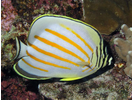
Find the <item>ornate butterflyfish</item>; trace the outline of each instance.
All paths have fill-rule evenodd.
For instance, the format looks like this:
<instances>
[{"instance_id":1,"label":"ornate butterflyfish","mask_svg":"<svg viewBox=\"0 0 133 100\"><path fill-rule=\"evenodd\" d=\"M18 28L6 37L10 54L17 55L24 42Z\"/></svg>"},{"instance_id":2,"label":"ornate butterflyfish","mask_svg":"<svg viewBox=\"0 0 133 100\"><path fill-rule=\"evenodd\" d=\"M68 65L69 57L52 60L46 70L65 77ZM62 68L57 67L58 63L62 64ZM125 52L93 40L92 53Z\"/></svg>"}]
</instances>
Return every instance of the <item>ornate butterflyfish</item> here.
<instances>
[{"instance_id":1,"label":"ornate butterflyfish","mask_svg":"<svg viewBox=\"0 0 133 100\"><path fill-rule=\"evenodd\" d=\"M23 77L28 79L37 80L43 80L51 78L61 78L60 81L70 81L80 79L87 76L92 74L99 70L99 69L111 64L113 58L112 57L108 52L107 46L104 43L103 39L97 29L90 25L82 21L68 17L59 15L45 14L36 18L32 23L30 27L29 33L27 41L27 46L16 38L17 51L15 59L19 59L19 60L13 67L16 72Z\"/></svg>"}]
</instances>

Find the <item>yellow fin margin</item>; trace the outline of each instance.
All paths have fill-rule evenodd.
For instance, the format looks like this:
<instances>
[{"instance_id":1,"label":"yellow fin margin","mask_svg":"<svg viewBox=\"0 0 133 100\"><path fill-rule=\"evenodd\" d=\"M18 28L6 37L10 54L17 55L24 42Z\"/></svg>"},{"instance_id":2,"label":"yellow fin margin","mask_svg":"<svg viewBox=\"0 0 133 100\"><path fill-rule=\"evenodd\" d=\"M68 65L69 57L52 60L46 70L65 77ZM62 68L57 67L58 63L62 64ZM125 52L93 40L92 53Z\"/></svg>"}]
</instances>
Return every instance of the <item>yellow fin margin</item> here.
<instances>
[{"instance_id":1,"label":"yellow fin margin","mask_svg":"<svg viewBox=\"0 0 133 100\"><path fill-rule=\"evenodd\" d=\"M77 78L73 77L75 78L64 78L59 80L62 81L72 81L77 80L82 78L84 77L75 77Z\"/></svg>"},{"instance_id":2,"label":"yellow fin margin","mask_svg":"<svg viewBox=\"0 0 133 100\"><path fill-rule=\"evenodd\" d=\"M17 66L17 62L16 64L14 64L13 68L17 74L27 79L34 80L45 80L50 79L52 78L48 78L38 77L29 77L25 75L18 71L16 67Z\"/></svg>"}]
</instances>

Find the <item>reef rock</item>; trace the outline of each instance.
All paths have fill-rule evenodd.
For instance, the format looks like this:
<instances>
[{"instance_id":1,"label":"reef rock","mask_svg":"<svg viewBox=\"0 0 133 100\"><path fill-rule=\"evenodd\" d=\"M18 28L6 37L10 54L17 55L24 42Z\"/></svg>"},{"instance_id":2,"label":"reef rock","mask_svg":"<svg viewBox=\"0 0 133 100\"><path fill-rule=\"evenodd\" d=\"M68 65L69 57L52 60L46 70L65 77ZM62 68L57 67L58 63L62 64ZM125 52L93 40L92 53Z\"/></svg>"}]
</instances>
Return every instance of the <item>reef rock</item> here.
<instances>
[{"instance_id":1,"label":"reef rock","mask_svg":"<svg viewBox=\"0 0 133 100\"><path fill-rule=\"evenodd\" d=\"M106 35L110 34L120 27L120 26L122 23L126 23L129 27L130 26L132 25L131 21L132 23L132 0L120 0L122 1L118 0L84 0L84 4L83 2L84 7L83 12L84 10L84 18L86 23L87 21L87 23L92 25L98 29L101 33L102 34L108 34Z\"/></svg>"},{"instance_id":2,"label":"reef rock","mask_svg":"<svg viewBox=\"0 0 133 100\"><path fill-rule=\"evenodd\" d=\"M110 70L104 73L103 74L91 79L85 78L81 80L73 82L53 82L50 80L44 81L38 85L38 89L41 96L45 98L47 100L118 100L127 100L127 97L132 94L131 93L132 90L131 87L133 85L128 83L130 82L129 78L122 75L117 72L113 69Z\"/></svg>"},{"instance_id":3,"label":"reef rock","mask_svg":"<svg viewBox=\"0 0 133 100\"><path fill-rule=\"evenodd\" d=\"M122 58L125 62L126 60L126 66L127 66L124 70L126 74L130 77L132 77L132 28L128 28L128 26L124 24L121 26L121 31L119 32L123 35L125 35L125 39L120 38L116 38L114 39L115 49L120 58Z\"/></svg>"}]
</instances>

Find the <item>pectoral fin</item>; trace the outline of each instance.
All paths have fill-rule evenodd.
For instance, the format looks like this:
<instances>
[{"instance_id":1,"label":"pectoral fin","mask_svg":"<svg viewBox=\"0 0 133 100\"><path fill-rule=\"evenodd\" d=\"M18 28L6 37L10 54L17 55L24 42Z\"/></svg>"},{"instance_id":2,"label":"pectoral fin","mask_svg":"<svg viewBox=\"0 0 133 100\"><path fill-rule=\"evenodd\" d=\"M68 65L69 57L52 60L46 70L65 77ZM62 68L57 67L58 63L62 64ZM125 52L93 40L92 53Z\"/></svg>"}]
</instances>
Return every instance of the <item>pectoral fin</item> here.
<instances>
[{"instance_id":1,"label":"pectoral fin","mask_svg":"<svg viewBox=\"0 0 133 100\"><path fill-rule=\"evenodd\" d=\"M76 63L82 67L84 66L88 66L91 65L87 62L78 62Z\"/></svg>"}]
</instances>

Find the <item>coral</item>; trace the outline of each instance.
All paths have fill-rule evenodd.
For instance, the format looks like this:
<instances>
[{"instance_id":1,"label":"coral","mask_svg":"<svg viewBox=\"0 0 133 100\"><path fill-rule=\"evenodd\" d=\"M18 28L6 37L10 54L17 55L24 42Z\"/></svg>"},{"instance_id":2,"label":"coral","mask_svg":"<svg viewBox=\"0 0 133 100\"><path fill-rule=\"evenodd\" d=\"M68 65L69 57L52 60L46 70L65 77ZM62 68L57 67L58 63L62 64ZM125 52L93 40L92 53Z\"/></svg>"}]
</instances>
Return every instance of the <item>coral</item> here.
<instances>
[{"instance_id":1,"label":"coral","mask_svg":"<svg viewBox=\"0 0 133 100\"><path fill-rule=\"evenodd\" d=\"M11 28L12 24L14 20L17 15L16 11L12 5L11 0L2 0L2 10L1 15L2 13L1 20L1 24L2 28L1 26L2 30L4 30L9 31Z\"/></svg>"},{"instance_id":2,"label":"coral","mask_svg":"<svg viewBox=\"0 0 133 100\"><path fill-rule=\"evenodd\" d=\"M102 34L108 34L106 35L110 34L120 27L121 24L123 23L127 23L128 26L131 26L132 25L131 21L132 23L132 0L121 0L123 1L117 0L84 0L84 14L85 22L87 22L87 23L92 25L98 29L101 33Z\"/></svg>"},{"instance_id":3,"label":"coral","mask_svg":"<svg viewBox=\"0 0 133 100\"><path fill-rule=\"evenodd\" d=\"M127 55L127 61L126 66L127 66L124 70L126 74L130 77L132 77L132 51L129 51Z\"/></svg>"},{"instance_id":4,"label":"coral","mask_svg":"<svg viewBox=\"0 0 133 100\"><path fill-rule=\"evenodd\" d=\"M84 82L81 79L77 84L71 83L58 82L50 83L42 83L38 86L40 94L49 100L115 100L119 99L122 100L126 100L127 98L131 93L131 89L132 84L128 83L131 81L127 79L129 78L127 77L126 77L116 72L115 69L113 69L99 76Z\"/></svg>"},{"instance_id":5,"label":"coral","mask_svg":"<svg viewBox=\"0 0 133 100\"><path fill-rule=\"evenodd\" d=\"M16 29L18 28L16 27L12 25L12 26L9 32L3 31L2 30L1 41L1 55L2 53L1 60L1 64L2 68L5 66L9 66L14 63L10 61L15 57L16 52L15 45L15 37L19 36L20 39L23 39L21 38L25 39L25 41L22 42L27 43L25 42L26 40L28 38L26 38L28 35L28 31L21 32L21 31Z\"/></svg>"},{"instance_id":6,"label":"coral","mask_svg":"<svg viewBox=\"0 0 133 100\"><path fill-rule=\"evenodd\" d=\"M126 66L127 66L124 70L126 74L130 77L132 77L132 29L130 28L128 28L128 26L124 24L121 26L121 31L119 32L123 35L125 35L125 39L119 38L115 38L114 41L115 46L115 50L119 56L119 57L125 61L126 61Z\"/></svg>"},{"instance_id":7,"label":"coral","mask_svg":"<svg viewBox=\"0 0 133 100\"><path fill-rule=\"evenodd\" d=\"M1 85L1 99L4 100L39 100L39 96L37 94L37 90L33 91L29 90L34 88L38 86L32 81L26 80L28 81L25 82L24 78L20 77L13 71L12 67L15 62L9 63L9 62L13 57L14 56L16 51L15 46L15 37L19 37L18 38L25 43L26 43L27 38L30 25L34 18L35 18L41 14L46 14L50 13L64 15L81 20L83 16L82 15L82 0L2 0L2 17L2 21L1 26L2 24L1 46L1 52L2 50L1 59L2 66L1 71L1 78L2 76ZM63 82L55 82L43 81L38 85L40 94L44 97L43 100L45 99L62 100L95 100L101 99L102 100L111 98L114 99L126 100L129 95L130 98L131 94L131 86L129 78L118 73L117 73L115 69L111 69L111 70L107 72L92 79L84 79L88 81L86 81L80 82L76 84L66 84ZM109 40L109 37L105 37L106 40ZM97 21L92 21L98 25L100 24L95 22ZM26 83L27 82L28 82L29 86L29 89ZM96 8L95 6L92 7ZM90 18L91 16L87 17ZM92 1L94 0L89 0ZM107 26L110 24L106 25ZM37 82L39 81L34 81Z\"/></svg>"},{"instance_id":8,"label":"coral","mask_svg":"<svg viewBox=\"0 0 133 100\"><path fill-rule=\"evenodd\" d=\"M38 97L36 94L30 91L26 91L26 86L23 85L22 82L15 78L12 79L6 80L5 80L1 82L1 88L2 96L1 94L2 99L11 100L36 100Z\"/></svg>"},{"instance_id":9,"label":"coral","mask_svg":"<svg viewBox=\"0 0 133 100\"><path fill-rule=\"evenodd\" d=\"M82 17L82 0L72 1L74 0L29 0L23 1L25 0L11 0L14 2L12 2L14 6L17 10L18 15L22 17L30 24L31 24L31 23L35 17L39 16L41 14L49 14L49 13L53 14L66 15L74 18L81 19Z\"/></svg>"}]
</instances>

